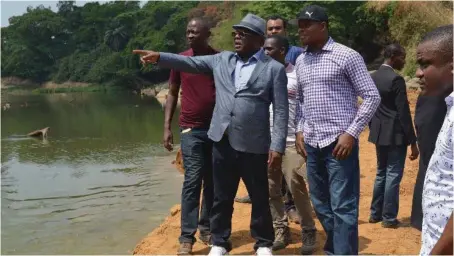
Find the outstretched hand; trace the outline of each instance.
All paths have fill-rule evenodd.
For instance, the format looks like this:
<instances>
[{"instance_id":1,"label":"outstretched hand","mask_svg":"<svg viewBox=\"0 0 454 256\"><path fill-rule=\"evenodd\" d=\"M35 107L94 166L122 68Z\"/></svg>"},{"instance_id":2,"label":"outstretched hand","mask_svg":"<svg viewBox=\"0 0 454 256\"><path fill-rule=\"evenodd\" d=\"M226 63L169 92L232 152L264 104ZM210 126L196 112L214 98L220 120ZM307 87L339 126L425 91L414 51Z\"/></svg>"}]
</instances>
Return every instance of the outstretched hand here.
<instances>
[{"instance_id":1,"label":"outstretched hand","mask_svg":"<svg viewBox=\"0 0 454 256\"><path fill-rule=\"evenodd\" d=\"M137 54L141 56L140 57L142 64L155 63L159 60L160 55L159 52L157 52L146 50L133 50L133 54Z\"/></svg>"}]
</instances>

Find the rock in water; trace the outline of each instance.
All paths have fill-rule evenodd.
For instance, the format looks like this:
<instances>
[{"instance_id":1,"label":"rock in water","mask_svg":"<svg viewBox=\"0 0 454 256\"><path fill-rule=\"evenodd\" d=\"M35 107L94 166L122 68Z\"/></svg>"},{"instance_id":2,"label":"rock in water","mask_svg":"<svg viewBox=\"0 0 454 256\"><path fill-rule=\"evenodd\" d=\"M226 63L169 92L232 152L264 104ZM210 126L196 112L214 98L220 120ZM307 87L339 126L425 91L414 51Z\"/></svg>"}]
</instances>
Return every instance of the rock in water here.
<instances>
[{"instance_id":1,"label":"rock in water","mask_svg":"<svg viewBox=\"0 0 454 256\"><path fill-rule=\"evenodd\" d=\"M51 127L45 127L45 128L31 132L27 134L27 136L32 137L40 137L44 138L47 137L47 134L50 128Z\"/></svg>"}]
</instances>

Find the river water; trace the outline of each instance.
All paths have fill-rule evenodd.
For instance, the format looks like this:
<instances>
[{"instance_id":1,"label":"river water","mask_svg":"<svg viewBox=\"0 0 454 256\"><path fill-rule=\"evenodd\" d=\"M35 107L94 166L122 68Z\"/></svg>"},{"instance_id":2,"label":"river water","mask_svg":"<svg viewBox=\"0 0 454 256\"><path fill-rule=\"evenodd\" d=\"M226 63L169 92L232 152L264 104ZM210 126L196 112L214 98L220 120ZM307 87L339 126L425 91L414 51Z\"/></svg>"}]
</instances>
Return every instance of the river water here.
<instances>
[{"instance_id":1,"label":"river water","mask_svg":"<svg viewBox=\"0 0 454 256\"><path fill-rule=\"evenodd\" d=\"M163 114L162 107L156 100L126 93L111 94L95 93L72 93L64 94L16 96L2 94L2 103L9 102L12 108L1 112L1 254L128 254L141 239L154 228L168 215L170 207L179 202L182 180L182 176L171 164L175 154L165 152L161 145ZM50 127L48 140L26 138L19 136L43 127ZM176 143L178 143L178 133L174 132ZM178 118L174 118L176 131Z\"/></svg>"}]
</instances>

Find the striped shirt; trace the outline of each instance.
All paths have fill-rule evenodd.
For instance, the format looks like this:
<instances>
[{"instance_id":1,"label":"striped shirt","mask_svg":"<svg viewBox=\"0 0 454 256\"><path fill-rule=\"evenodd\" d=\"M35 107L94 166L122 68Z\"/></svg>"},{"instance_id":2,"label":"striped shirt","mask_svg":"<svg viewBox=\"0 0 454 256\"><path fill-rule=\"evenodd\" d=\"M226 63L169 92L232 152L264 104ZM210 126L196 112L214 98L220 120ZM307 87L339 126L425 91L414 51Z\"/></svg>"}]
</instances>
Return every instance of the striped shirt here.
<instances>
[{"instance_id":1,"label":"striped shirt","mask_svg":"<svg viewBox=\"0 0 454 256\"><path fill-rule=\"evenodd\" d=\"M303 49L303 53L297 58L296 69L298 89L297 94L297 111L295 121L297 128L297 132L303 132L305 143L313 147L325 147L336 141L339 136L345 132L357 139L371 119L380 103L380 95L367 69L363 59L359 53L329 38L329 39L320 52L313 52L307 51L307 47ZM358 95L364 100L358 109Z\"/></svg>"}]
</instances>

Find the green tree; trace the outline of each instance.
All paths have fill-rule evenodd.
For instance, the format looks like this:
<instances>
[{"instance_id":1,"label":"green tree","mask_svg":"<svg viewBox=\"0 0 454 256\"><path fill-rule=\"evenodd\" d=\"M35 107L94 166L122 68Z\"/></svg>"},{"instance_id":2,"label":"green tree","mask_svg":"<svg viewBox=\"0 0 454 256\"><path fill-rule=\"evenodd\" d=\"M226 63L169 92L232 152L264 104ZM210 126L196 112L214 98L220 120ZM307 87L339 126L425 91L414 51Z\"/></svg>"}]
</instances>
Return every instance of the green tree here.
<instances>
[{"instance_id":1,"label":"green tree","mask_svg":"<svg viewBox=\"0 0 454 256\"><path fill-rule=\"evenodd\" d=\"M330 34L336 41L351 47L361 53L370 67L381 62L380 55L382 47L391 42L399 42L407 48L407 64L403 73L413 76L415 68L415 45L423 34L436 26L452 23L452 2L418 2L376 1L366 2L352 1L348 2L334 1L258 1L251 2L213 1L149 1L141 7L138 1L89 2L81 6L76 6L74 1L58 1L57 12L43 6L28 9L23 15L12 17L8 27L1 28L2 37L1 44L1 76L15 76L40 82L51 79L56 82L63 82L67 81L97 83L109 86L120 86L130 89L136 89L166 80L170 70L160 68L155 65L142 66L137 56L131 54L132 49L150 49L177 53L186 49L185 30L188 19L194 17L205 17L213 27L211 45L220 50L234 50L231 35L232 27L248 12L254 13L264 18L277 13L288 19L294 18L302 7L309 4L317 4L326 7L330 18L329 26ZM289 26L289 36L292 44L300 45L296 26Z\"/></svg>"}]
</instances>

